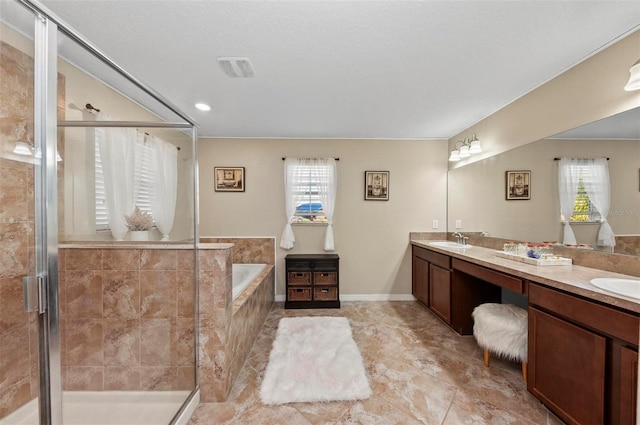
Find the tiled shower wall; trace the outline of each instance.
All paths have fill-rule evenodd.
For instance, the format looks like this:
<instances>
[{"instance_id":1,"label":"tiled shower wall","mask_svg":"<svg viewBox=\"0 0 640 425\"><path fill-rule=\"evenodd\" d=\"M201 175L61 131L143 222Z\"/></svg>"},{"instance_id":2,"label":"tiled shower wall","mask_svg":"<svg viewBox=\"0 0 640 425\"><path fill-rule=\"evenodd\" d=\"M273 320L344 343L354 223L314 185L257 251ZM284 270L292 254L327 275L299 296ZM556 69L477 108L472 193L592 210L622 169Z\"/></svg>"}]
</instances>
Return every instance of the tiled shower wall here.
<instances>
[{"instance_id":1,"label":"tiled shower wall","mask_svg":"<svg viewBox=\"0 0 640 425\"><path fill-rule=\"evenodd\" d=\"M60 249L60 311L63 390L192 390L195 385L195 345L194 274L195 258L193 249L90 248L85 245Z\"/></svg>"},{"instance_id":2,"label":"tiled shower wall","mask_svg":"<svg viewBox=\"0 0 640 425\"><path fill-rule=\"evenodd\" d=\"M23 312L22 277L35 274L34 253L34 166L28 163L0 158L0 419L38 395L36 314ZM33 145L33 93L33 58L8 44L0 41L0 146L1 152L12 151L15 141L25 141ZM57 107L58 119L65 119L65 77L59 74ZM58 131L58 150L64 158L64 133ZM63 173L64 161L58 164L59 181ZM59 196L62 200L62 185L59 185ZM62 224L62 209L58 213Z\"/></svg>"}]
</instances>

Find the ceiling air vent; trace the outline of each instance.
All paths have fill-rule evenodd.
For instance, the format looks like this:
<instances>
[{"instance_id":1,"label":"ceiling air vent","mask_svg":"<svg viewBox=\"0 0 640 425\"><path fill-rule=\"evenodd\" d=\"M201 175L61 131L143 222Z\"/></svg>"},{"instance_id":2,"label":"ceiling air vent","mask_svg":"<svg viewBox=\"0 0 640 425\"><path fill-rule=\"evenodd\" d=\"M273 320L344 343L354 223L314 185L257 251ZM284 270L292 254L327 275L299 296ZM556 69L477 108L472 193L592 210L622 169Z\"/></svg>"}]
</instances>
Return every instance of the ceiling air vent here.
<instances>
[{"instance_id":1,"label":"ceiling air vent","mask_svg":"<svg viewBox=\"0 0 640 425\"><path fill-rule=\"evenodd\" d=\"M244 57L218 57L217 60L221 67L224 71L229 77L238 78L251 78L255 76L255 71L251 63L248 58Z\"/></svg>"}]
</instances>

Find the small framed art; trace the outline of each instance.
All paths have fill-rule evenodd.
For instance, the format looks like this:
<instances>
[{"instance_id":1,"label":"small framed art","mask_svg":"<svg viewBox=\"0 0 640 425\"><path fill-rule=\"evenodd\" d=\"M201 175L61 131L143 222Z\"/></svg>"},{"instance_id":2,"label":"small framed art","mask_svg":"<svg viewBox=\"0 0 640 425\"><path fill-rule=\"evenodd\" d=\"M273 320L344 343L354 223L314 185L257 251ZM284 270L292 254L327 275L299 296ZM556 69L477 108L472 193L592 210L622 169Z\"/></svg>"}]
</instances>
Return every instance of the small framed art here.
<instances>
[{"instance_id":1,"label":"small framed art","mask_svg":"<svg viewBox=\"0 0 640 425\"><path fill-rule=\"evenodd\" d=\"M385 201L389 200L389 171L365 171L365 193L364 200L376 200Z\"/></svg>"},{"instance_id":2,"label":"small framed art","mask_svg":"<svg viewBox=\"0 0 640 425\"><path fill-rule=\"evenodd\" d=\"M518 170L516 171L506 171L506 200L527 200L531 199L531 171L525 170Z\"/></svg>"},{"instance_id":3,"label":"small framed art","mask_svg":"<svg viewBox=\"0 0 640 425\"><path fill-rule=\"evenodd\" d=\"M245 192L245 167L214 167L215 185L215 191L220 192Z\"/></svg>"}]
</instances>

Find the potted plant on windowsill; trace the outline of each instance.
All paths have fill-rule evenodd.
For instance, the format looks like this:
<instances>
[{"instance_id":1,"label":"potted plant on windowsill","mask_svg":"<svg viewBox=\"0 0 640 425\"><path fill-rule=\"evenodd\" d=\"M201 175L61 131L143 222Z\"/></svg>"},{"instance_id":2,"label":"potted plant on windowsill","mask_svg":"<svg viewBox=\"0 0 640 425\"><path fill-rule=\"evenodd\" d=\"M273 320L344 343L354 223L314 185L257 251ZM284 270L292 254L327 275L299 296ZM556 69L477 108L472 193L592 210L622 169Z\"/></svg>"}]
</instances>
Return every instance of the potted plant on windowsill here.
<instances>
[{"instance_id":1,"label":"potted plant on windowsill","mask_svg":"<svg viewBox=\"0 0 640 425\"><path fill-rule=\"evenodd\" d=\"M153 219L152 215L145 211L141 211L137 206L132 213L124 216L131 235L130 238L131 241L149 241L149 231L153 226Z\"/></svg>"}]
</instances>

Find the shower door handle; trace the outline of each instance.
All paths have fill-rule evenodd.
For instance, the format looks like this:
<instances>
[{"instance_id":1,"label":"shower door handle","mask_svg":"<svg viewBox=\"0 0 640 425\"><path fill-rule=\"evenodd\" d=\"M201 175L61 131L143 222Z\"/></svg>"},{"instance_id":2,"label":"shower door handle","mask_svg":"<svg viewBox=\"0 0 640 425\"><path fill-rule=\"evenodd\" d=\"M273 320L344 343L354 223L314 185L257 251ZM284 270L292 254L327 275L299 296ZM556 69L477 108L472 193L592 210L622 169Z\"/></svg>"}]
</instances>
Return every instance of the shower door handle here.
<instances>
[{"instance_id":1,"label":"shower door handle","mask_svg":"<svg viewBox=\"0 0 640 425\"><path fill-rule=\"evenodd\" d=\"M36 312L43 314L46 310L46 282L44 276L25 276L23 280L24 308L25 312Z\"/></svg>"}]
</instances>

